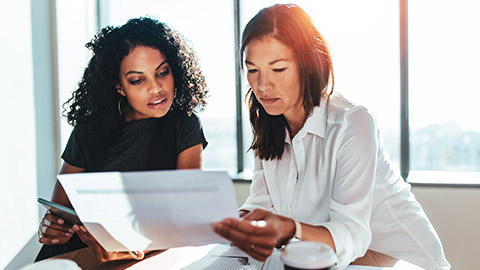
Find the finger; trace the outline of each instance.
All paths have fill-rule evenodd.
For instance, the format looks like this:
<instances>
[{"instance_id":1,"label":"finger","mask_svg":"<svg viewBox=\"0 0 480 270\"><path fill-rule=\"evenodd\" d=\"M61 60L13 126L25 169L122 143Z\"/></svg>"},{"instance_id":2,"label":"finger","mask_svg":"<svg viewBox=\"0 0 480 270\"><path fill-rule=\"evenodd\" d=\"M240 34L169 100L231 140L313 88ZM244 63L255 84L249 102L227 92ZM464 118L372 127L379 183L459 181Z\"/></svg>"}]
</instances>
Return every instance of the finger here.
<instances>
[{"instance_id":1,"label":"finger","mask_svg":"<svg viewBox=\"0 0 480 270\"><path fill-rule=\"evenodd\" d=\"M85 227L77 224L73 226L74 231L76 232L82 241L91 247L95 248L97 250L103 250L103 249L98 242L88 231Z\"/></svg>"},{"instance_id":2,"label":"finger","mask_svg":"<svg viewBox=\"0 0 480 270\"><path fill-rule=\"evenodd\" d=\"M77 224L73 226L73 228L75 232L83 242L89 246L91 246L92 243L93 245L93 241L91 235L80 228L80 227L82 227Z\"/></svg>"},{"instance_id":3,"label":"finger","mask_svg":"<svg viewBox=\"0 0 480 270\"><path fill-rule=\"evenodd\" d=\"M47 213L42 220L42 222L43 224L53 228L59 230L66 232L70 232L72 235L74 232L74 231L71 224L65 223L64 223L63 219L60 218L52 214L49 214Z\"/></svg>"},{"instance_id":4,"label":"finger","mask_svg":"<svg viewBox=\"0 0 480 270\"><path fill-rule=\"evenodd\" d=\"M132 251L130 255L134 258L133 259L137 260L141 260L145 257L145 253L142 251Z\"/></svg>"},{"instance_id":5,"label":"finger","mask_svg":"<svg viewBox=\"0 0 480 270\"><path fill-rule=\"evenodd\" d=\"M255 259L261 261L265 261L273 252L273 248L266 248L259 246L257 246L253 244L249 244L249 245L241 247L240 248L249 255Z\"/></svg>"},{"instance_id":6,"label":"finger","mask_svg":"<svg viewBox=\"0 0 480 270\"><path fill-rule=\"evenodd\" d=\"M64 225L65 223L65 221L61 218L57 216L50 212L47 212L44 217L43 219L46 220L51 221L53 223L60 225Z\"/></svg>"},{"instance_id":7,"label":"finger","mask_svg":"<svg viewBox=\"0 0 480 270\"><path fill-rule=\"evenodd\" d=\"M233 229L234 230L242 232L249 235L259 235L274 234L273 228L265 221L261 220L260 221L254 220L255 221L249 220L241 220L229 218L227 218L221 222L223 226L225 226Z\"/></svg>"},{"instance_id":8,"label":"finger","mask_svg":"<svg viewBox=\"0 0 480 270\"><path fill-rule=\"evenodd\" d=\"M246 233L242 231L239 231L234 228L226 226L220 222L214 225L214 231L221 236L231 241L235 245L240 247L244 247L244 249L248 249L251 243L252 244L270 249L274 249L272 248L275 247L276 243L274 236L272 233L260 235Z\"/></svg>"},{"instance_id":9,"label":"finger","mask_svg":"<svg viewBox=\"0 0 480 270\"><path fill-rule=\"evenodd\" d=\"M257 220L264 219L268 216L273 214L272 213L268 211L261 209L256 209L254 210L249 212L245 215L243 217L244 220Z\"/></svg>"},{"instance_id":10,"label":"finger","mask_svg":"<svg viewBox=\"0 0 480 270\"><path fill-rule=\"evenodd\" d=\"M45 226L51 229L52 230L60 231L65 233L69 233L73 234L74 232L74 231L71 226L66 224L62 225L60 225L51 221L46 219L42 219L40 226Z\"/></svg>"},{"instance_id":11,"label":"finger","mask_svg":"<svg viewBox=\"0 0 480 270\"><path fill-rule=\"evenodd\" d=\"M235 243L235 242L242 241L246 241L246 240L250 234L251 230L246 231L239 228L238 224L234 219L232 223L228 220L223 220L225 221L215 223L214 226L214 231L218 234L227 239Z\"/></svg>"},{"instance_id":12,"label":"finger","mask_svg":"<svg viewBox=\"0 0 480 270\"><path fill-rule=\"evenodd\" d=\"M64 244L69 241L71 237L51 237L43 235L39 238L39 242L43 244L49 245Z\"/></svg>"},{"instance_id":13,"label":"finger","mask_svg":"<svg viewBox=\"0 0 480 270\"><path fill-rule=\"evenodd\" d=\"M88 231L85 227L81 225L75 224L73 227L74 231L78 234L79 238L87 245L88 245L93 253L97 260L101 262L105 262L110 261L116 259L118 252L107 252L98 242Z\"/></svg>"},{"instance_id":14,"label":"finger","mask_svg":"<svg viewBox=\"0 0 480 270\"><path fill-rule=\"evenodd\" d=\"M59 230L50 226L45 225L41 224L39 228L39 233L40 231L41 236L45 236L51 238L65 238L69 239L73 234L68 231Z\"/></svg>"}]
</instances>

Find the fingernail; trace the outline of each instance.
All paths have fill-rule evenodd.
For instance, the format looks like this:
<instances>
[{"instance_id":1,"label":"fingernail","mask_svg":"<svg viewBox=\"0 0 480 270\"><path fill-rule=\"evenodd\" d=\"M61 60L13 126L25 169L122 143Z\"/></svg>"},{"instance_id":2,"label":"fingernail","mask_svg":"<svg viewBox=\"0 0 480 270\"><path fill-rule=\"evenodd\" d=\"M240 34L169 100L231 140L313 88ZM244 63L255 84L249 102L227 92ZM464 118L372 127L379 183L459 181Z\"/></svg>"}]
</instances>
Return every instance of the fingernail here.
<instances>
[{"instance_id":1,"label":"fingernail","mask_svg":"<svg viewBox=\"0 0 480 270\"><path fill-rule=\"evenodd\" d=\"M79 225L75 224L73 227L73 228L75 231L79 231L80 229Z\"/></svg>"},{"instance_id":2,"label":"fingernail","mask_svg":"<svg viewBox=\"0 0 480 270\"><path fill-rule=\"evenodd\" d=\"M55 244L59 242L59 240L58 239L54 239L50 241Z\"/></svg>"},{"instance_id":3,"label":"fingernail","mask_svg":"<svg viewBox=\"0 0 480 270\"><path fill-rule=\"evenodd\" d=\"M217 230L222 230L223 226L221 223L218 222L214 224L214 229Z\"/></svg>"},{"instance_id":4,"label":"fingernail","mask_svg":"<svg viewBox=\"0 0 480 270\"><path fill-rule=\"evenodd\" d=\"M86 228L84 226L80 226L80 227L83 232L87 232Z\"/></svg>"},{"instance_id":5,"label":"fingernail","mask_svg":"<svg viewBox=\"0 0 480 270\"><path fill-rule=\"evenodd\" d=\"M66 238L67 237L70 237L72 235L69 233L65 233Z\"/></svg>"},{"instance_id":6,"label":"fingernail","mask_svg":"<svg viewBox=\"0 0 480 270\"><path fill-rule=\"evenodd\" d=\"M64 220L63 219L59 219L57 220L58 224L63 225L64 224Z\"/></svg>"},{"instance_id":7,"label":"fingernail","mask_svg":"<svg viewBox=\"0 0 480 270\"><path fill-rule=\"evenodd\" d=\"M74 233L76 232L72 229L74 228L69 228L68 231L73 234Z\"/></svg>"}]
</instances>

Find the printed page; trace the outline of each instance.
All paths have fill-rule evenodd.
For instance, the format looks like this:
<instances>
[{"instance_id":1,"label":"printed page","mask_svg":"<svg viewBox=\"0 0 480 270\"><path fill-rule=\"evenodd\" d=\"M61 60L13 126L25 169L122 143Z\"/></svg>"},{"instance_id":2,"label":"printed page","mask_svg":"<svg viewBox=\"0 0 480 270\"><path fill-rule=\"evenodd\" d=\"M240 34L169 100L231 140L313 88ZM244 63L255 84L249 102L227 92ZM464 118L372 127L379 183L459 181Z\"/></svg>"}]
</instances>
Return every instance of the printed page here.
<instances>
[{"instance_id":1,"label":"printed page","mask_svg":"<svg viewBox=\"0 0 480 270\"><path fill-rule=\"evenodd\" d=\"M89 231L107 251L166 249L173 247L203 245L213 243L227 243L227 241L213 232L212 224L227 217L238 217L233 184L226 172L220 172L193 170L177 170L173 171L115 172L71 174L57 175L80 219Z\"/></svg>"}]
</instances>

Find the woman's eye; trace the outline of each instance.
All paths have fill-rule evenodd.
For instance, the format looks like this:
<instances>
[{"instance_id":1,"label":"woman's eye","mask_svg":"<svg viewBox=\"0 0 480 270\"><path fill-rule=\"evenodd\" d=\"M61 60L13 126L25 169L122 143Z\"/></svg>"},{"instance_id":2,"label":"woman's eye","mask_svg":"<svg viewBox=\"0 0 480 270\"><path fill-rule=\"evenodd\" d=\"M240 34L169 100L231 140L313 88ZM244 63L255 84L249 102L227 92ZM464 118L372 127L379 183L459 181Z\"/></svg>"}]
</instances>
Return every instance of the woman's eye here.
<instances>
[{"instance_id":1,"label":"woman's eye","mask_svg":"<svg viewBox=\"0 0 480 270\"><path fill-rule=\"evenodd\" d=\"M170 72L170 70L169 69L165 69L167 70L157 73L157 76L162 77L167 76Z\"/></svg>"},{"instance_id":2,"label":"woman's eye","mask_svg":"<svg viewBox=\"0 0 480 270\"><path fill-rule=\"evenodd\" d=\"M280 73L286 70L288 68L276 68L278 69L273 69L274 72Z\"/></svg>"},{"instance_id":3,"label":"woman's eye","mask_svg":"<svg viewBox=\"0 0 480 270\"><path fill-rule=\"evenodd\" d=\"M130 81L130 84L135 85L136 85L140 84L143 80L144 79L140 79L136 80Z\"/></svg>"},{"instance_id":4,"label":"woman's eye","mask_svg":"<svg viewBox=\"0 0 480 270\"><path fill-rule=\"evenodd\" d=\"M249 68L248 73L253 74L257 72L257 70L255 69L250 69Z\"/></svg>"}]
</instances>

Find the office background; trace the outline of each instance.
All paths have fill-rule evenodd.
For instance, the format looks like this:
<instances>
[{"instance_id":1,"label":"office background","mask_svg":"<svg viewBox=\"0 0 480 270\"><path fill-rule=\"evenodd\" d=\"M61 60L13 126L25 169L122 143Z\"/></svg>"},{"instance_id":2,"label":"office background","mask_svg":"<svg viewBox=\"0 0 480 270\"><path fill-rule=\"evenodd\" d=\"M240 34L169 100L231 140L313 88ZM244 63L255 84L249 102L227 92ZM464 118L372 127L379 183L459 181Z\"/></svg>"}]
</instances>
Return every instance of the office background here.
<instances>
[{"instance_id":1,"label":"office background","mask_svg":"<svg viewBox=\"0 0 480 270\"><path fill-rule=\"evenodd\" d=\"M235 178L248 179L251 174L252 163L251 152L246 152L251 137L242 98L246 90L243 75L236 77L235 44L238 31L262 7L281 1L225 0L193 1L129 1L87 0L74 2L65 0L3 0L0 12L1 44L1 97L4 103L0 108L2 122L0 134L0 197L4 210L0 225L0 268L15 269L31 260L38 248L36 232L39 217L45 212L36 203L36 197L49 198L60 163L59 157L71 130L61 115L61 104L67 100L79 80L90 54L84 46L103 25L121 25L129 18L148 14L166 22L190 39L200 58L211 92L207 109L200 114L209 144L205 152L205 168L228 170ZM480 83L477 78L480 71L480 36L476 34L480 27L480 5L470 1L408 1L408 40L401 36L401 7L406 1L391 0L345 1L306 1L295 1L310 14L320 31L329 42L333 53L336 76L336 90L355 102L366 105L375 115L382 130L384 140L394 162L400 167L406 158L408 179L414 185L413 190L439 234L453 269L472 269L480 246L480 214L475 210L480 204L480 124L476 118L480 113L478 102ZM408 112L408 156L402 151L402 110ZM248 182L235 182L239 204L248 194ZM408 41L408 57L402 49L402 41ZM410 97L401 97L406 89Z\"/></svg>"}]
</instances>

